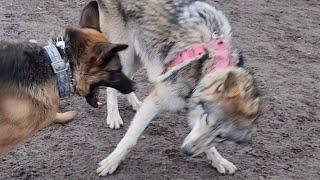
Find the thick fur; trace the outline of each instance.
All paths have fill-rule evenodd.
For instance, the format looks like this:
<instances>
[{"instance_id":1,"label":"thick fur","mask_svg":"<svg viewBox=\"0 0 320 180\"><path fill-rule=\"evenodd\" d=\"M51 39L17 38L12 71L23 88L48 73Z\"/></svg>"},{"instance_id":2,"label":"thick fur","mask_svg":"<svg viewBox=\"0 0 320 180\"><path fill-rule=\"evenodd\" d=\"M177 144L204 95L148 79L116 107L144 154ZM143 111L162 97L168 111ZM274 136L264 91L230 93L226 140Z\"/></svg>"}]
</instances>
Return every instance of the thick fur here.
<instances>
[{"instance_id":1,"label":"thick fur","mask_svg":"<svg viewBox=\"0 0 320 180\"><path fill-rule=\"evenodd\" d=\"M122 93L127 94L133 92L135 89L135 83L123 73L118 52L125 50L129 46L125 44L116 44L110 43L109 39L105 35L101 33L99 19L98 2L92 1L83 9L80 21L80 28L67 28L65 32L65 36L67 43L67 48L66 50L67 54L72 61L73 68L75 71L75 76L77 83L76 87L78 95L86 97L88 103L94 107L98 107L98 103L97 94L99 86L105 86L114 88Z\"/></svg>"},{"instance_id":2,"label":"thick fur","mask_svg":"<svg viewBox=\"0 0 320 180\"><path fill-rule=\"evenodd\" d=\"M0 124L0 155L4 154L15 146L34 134L38 130L52 123L65 123L74 118L76 112L58 113L59 98L56 89L56 78L51 67L50 60L44 49L35 43L11 43L2 41L0 44Z\"/></svg>"},{"instance_id":3,"label":"thick fur","mask_svg":"<svg viewBox=\"0 0 320 180\"><path fill-rule=\"evenodd\" d=\"M245 141L251 136L253 123L259 111L259 99L255 94L253 79L243 68L237 67L226 68L207 74L206 70L214 64L214 52L210 52L196 60L179 66L172 70L164 73L166 64L171 61L184 50L194 44L208 42L213 38L218 37L230 42L232 35L231 26L223 13L206 3L193 0L154 0L150 1L142 0L131 1L119 0L99 0L100 23L101 31L107 34L111 42L128 44L129 48L125 51L121 52L120 56L124 71L128 76L132 75L135 69L133 65L138 56L147 70L150 81L156 84L154 89L144 101L134 117L127 132L114 151L105 159L101 162L97 172L101 175L112 174L130 150L136 143L139 137L150 122L156 115L164 111L175 111L184 108L189 108L189 123L192 130L186 138L182 146L182 150L185 154L195 156L201 153L206 153L213 166L221 173L234 173L236 168L233 164L222 157L214 146L216 141L229 140L239 142ZM110 90L107 97L112 96L114 101L110 102L113 106L110 112L108 108L108 118L114 115L113 119L122 122L117 109L116 103L115 92ZM232 54L237 54L237 50Z\"/></svg>"},{"instance_id":4,"label":"thick fur","mask_svg":"<svg viewBox=\"0 0 320 180\"><path fill-rule=\"evenodd\" d=\"M34 43L18 43L0 42L0 155L3 155L16 145L22 142L32 135L40 129L52 123L65 123L74 118L75 112L58 113L59 99L56 89L56 77L53 72L49 58L44 49L40 46ZM106 86L115 88L124 93L131 93L134 89L134 82L123 74L118 52L127 48L127 45L121 44L113 44L109 42L105 35L100 32L98 9L98 3L92 2L83 10L80 22L80 28L68 28L65 30L66 48L66 56L70 60L71 66L75 73L77 94L87 97L87 100L91 105L96 106L97 101L93 92L98 86ZM62 49L59 49L64 56ZM95 11L90 10L95 8Z\"/></svg>"}]
</instances>

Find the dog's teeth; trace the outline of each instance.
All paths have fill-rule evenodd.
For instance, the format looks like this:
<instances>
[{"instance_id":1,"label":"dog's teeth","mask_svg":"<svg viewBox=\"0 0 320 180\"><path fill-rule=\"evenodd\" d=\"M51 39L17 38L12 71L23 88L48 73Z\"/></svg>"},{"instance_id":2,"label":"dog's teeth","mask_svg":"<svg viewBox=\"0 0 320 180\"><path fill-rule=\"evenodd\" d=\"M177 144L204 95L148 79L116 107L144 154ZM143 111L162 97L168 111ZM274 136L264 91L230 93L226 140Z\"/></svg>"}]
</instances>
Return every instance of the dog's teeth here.
<instances>
[{"instance_id":1,"label":"dog's teeth","mask_svg":"<svg viewBox=\"0 0 320 180\"><path fill-rule=\"evenodd\" d=\"M37 44L38 43L37 40L33 39L28 40L30 41L28 42Z\"/></svg>"},{"instance_id":2,"label":"dog's teeth","mask_svg":"<svg viewBox=\"0 0 320 180\"><path fill-rule=\"evenodd\" d=\"M99 106L102 105L104 104L100 102L97 103Z\"/></svg>"}]
</instances>

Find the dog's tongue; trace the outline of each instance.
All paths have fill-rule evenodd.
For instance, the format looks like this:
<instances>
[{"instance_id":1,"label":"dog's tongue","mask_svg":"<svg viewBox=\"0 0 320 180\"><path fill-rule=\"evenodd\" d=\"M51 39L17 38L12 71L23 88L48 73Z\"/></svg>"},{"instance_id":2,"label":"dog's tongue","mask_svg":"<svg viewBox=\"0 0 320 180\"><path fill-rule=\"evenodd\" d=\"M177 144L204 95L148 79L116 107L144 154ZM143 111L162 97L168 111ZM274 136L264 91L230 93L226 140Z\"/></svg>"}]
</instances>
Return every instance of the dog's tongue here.
<instances>
[{"instance_id":1,"label":"dog's tongue","mask_svg":"<svg viewBox=\"0 0 320 180\"><path fill-rule=\"evenodd\" d=\"M94 88L91 90L89 95L85 97L87 98L86 99L87 103L91 105L92 107L97 108L98 108L99 104L98 106L98 102L99 88L97 87L95 88Z\"/></svg>"}]
</instances>

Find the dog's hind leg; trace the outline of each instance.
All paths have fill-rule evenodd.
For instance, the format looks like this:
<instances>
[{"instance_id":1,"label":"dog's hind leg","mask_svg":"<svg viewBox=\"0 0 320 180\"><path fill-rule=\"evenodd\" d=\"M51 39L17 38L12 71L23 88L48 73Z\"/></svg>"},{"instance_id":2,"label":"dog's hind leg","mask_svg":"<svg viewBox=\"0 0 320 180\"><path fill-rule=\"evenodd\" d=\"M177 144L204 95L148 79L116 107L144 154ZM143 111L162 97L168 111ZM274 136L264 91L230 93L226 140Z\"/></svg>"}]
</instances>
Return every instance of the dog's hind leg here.
<instances>
[{"instance_id":1,"label":"dog's hind leg","mask_svg":"<svg viewBox=\"0 0 320 180\"><path fill-rule=\"evenodd\" d=\"M107 88L107 114L108 112L107 119L107 125L112 129L119 129L122 124L123 126L123 121L120 115L118 107L118 100L117 98L118 94L117 90L116 90L112 88Z\"/></svg>"},{"instance_id":2,"label":"dog's hind leg","mask_svg":"<svg viewBox=\"0 0 320 180\"><path fill-rule=\"evenodd\" d=\"M140 68L141 64L138 56L135 54L134 47L129 45L128 49L123 52L120 53L120 58L123 66L123 70L124 74L125 74L132 79L135 72ZM129 103L132 106L133 110L137 111L140 107L142 103L139 100L134 92L132 92L126 96Z\"/></svg>"},{"instance_id":3,"label":"dog's hind leg","mask_svg":"<svg viewBox=\"0 0 320 180\"><path fill-rule=\"evenodd\" d=\"M126 67L128 68L124 71L127 71L128 75L128 77L132 78L133 80L133 76L134 74L141 66L140 58L136 55L134 55L134 64L129 67ZM137 97L135 93L134 92L127 95L127 99L130 105L132 106L133 110L137 111L140 107L142 103ZM132 53L131 54L132 56Z\"/></svg>"},{"instance_id":4,"label":"dog's hind leg","mask_svg":"<svg viewBox=\"0 0 320 180\"><path fill-rule=\"evenodd\" d=\"M129 93L131 94L127 95L127 99L129 103L130 103L133 109L133 110L137 111L140 107L142 103L137 97L135 93Z\"/></svg>"},{"instance_id":5,"label":"dog's hind leg","mask_svg":"<svg viewBox=\"0 0 320 180\"><path fill-rule=\"evenodd\" d=\"M7 123L1 124L0 129L0 156L4 155L6 153L18 144L22 142L36 132L38 128L37 127L37 123L35 123L28 121L14 121L12 118L11 121L7 121ZM34 122L37 122L38 118L36 116Z\"/></svg>"},{"instance_id":6,"label":"dog's hind leg","mask_svg":"<svg viewBox=\"0 0 320 180\"><path fill-rule=\"evenodd\" d=\"M163 86L164 87L159 87L154 90L143 102L141 106L135 115L130 125L128 130L123 138L117 146L115 150L105 159L99 163L100 167L97 169L97 173L99 173L102 177L108 174L112 174L116 170L120 163L125 157L129 151L136 143L138 139L144 130L150 122L156 115L164 110L177 110L182 108L185 106L184 101L182 101L173 94L171 93L174 91Z\"/></svg>"},{"instance_id":7,"label":"dog's hind leg","mask_svg":"<svg viewBox=\"0 0 320 180\"><path fill-rule=\"evenodd\" d=\"M211 162L212 166L216 168L217 169L219 173L224 174L228 173L230 174L234 174L237 169L235 165L224 158L222 157L215 147L212 147L211 149L206 152L207 157Z\"/></svg>"},{"instance_id":8,"label":"dog's hind leg","mask_svg":"<svg viewBox=\"0 0 320 180\"><path fill-rule=\"evenodd\" d=\"M55 113L55 115L54 115L50 118L49 118L41 123L40 128L41 129L46 127L53 123L62 124L64 124L70 122L72 120L73 120L77 113L74 111L67 111L69 112L61 113Z\"/></svg>"},{"instance_id":9,"label":"dog's hind leg","mask_svg":"<svg viewBox=\"0 0 320 180\"><path fill-rule=\"evenodd\" d=\"M67 111L69 112L61 113L57 113L56 115L56 119L55 117L54 123L60 123L62 124L67 123L74 119L77 113L74 111Z\"/></svg>"},{"instance_id":10,"label":"dog's hind leg","mask_svg":"<svg viewBox=\"0 0 320 180\"><path fill-rule=\"evenodd\" d=\"M109 88L107 88L107 107L108 111L107 120L107 125L112 129L119 129L122 124L123 126L123 121L120 115L118 107L118 98L117 100L118 93L115 89ZM122 52L119 52L119 54L123 68L122 70L124 74L131 78L132 78L134 73L139 67L138 62L135 62L137 57L135 55L134 51L133 46L129 46L128 49ZM129 102L134 110L138 110L141 105L141 103L133 92L127 95L126 95Z\"/></svg>"}]
</instances>

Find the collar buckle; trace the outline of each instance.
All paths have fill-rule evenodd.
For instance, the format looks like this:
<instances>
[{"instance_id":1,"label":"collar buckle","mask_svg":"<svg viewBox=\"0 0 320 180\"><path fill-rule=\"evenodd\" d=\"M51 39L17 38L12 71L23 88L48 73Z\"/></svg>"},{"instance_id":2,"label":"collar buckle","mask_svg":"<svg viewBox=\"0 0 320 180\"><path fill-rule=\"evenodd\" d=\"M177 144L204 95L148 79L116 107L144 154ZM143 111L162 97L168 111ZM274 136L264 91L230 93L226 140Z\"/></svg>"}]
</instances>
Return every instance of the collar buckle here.
<instances>
[{"instance_id":1,"label":"collar buckle","mask_svg":"<svg viewBox=\"0 0 320 180\"><path fill-rule=\"evenodd\" d=\"M56 61L51 63L51 65L55 74L57 74L68 70L68 66L66 62L65 61L61 59L61 60Z\"/></svg>"},{"instance_id":2,"label":"collar buckle","mask_svg":"<svg viewBox=\"0 0 320 180\"><path fill-rule=\"evenodd\" d=\"M61 57L60 53L57 48L56 45L52 44L50 44L44 47L48 55L51 62L51 66L53 71L57 78L57 89L61 100L69 97L71 92L70 82L69 71L70 67L68 62L67 62ZM63 41L58 41L61 42Z\"/></svg>"}]
</instances>

